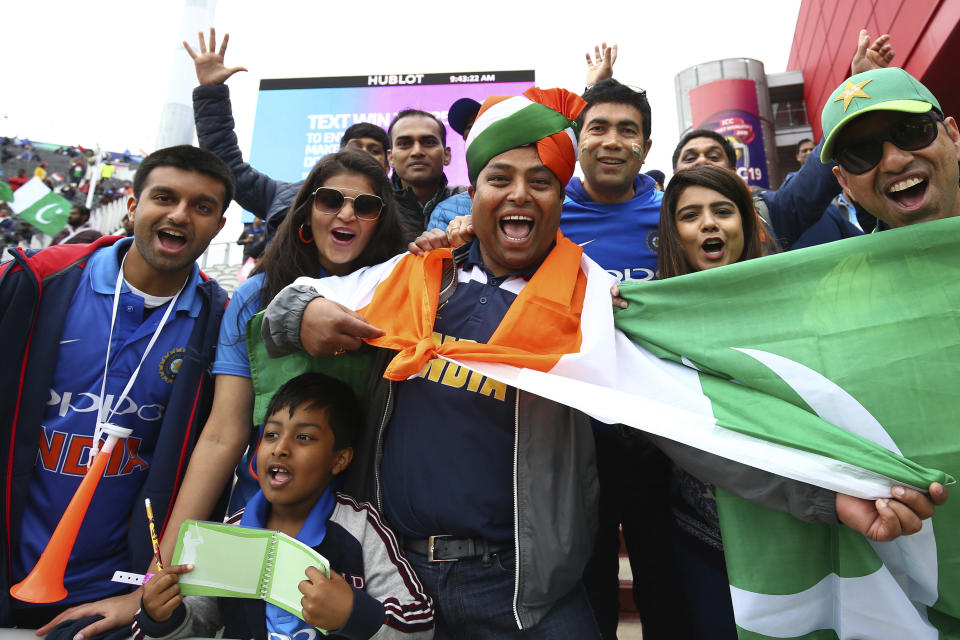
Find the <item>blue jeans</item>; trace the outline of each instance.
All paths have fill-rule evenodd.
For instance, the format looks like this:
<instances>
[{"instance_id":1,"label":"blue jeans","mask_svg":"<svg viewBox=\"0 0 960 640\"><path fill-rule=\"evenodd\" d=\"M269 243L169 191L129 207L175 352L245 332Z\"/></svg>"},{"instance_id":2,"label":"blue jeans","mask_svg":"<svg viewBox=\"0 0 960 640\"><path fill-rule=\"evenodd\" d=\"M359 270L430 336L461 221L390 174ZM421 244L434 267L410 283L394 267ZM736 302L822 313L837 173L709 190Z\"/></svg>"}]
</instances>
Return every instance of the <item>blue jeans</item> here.
<instances>
[{"instance_id":1,"label":"blue jeans","mask_svg":"<svg viewBox=\"0 0 960 640\"><path fill-rule=\"evenodd\" d=\"M455 640L509 638L553 640L559 638L599 638L600 634L582 584L577 584L573 590L557 601L542 620L534 627L519 631L513 611L514 576L514 552L492 554L486 563L480 558L446 562L428 562L425 556L411 552L406 555L427 592L433 599L436 611L435 640Z\"/></svg>"}]
</instances>

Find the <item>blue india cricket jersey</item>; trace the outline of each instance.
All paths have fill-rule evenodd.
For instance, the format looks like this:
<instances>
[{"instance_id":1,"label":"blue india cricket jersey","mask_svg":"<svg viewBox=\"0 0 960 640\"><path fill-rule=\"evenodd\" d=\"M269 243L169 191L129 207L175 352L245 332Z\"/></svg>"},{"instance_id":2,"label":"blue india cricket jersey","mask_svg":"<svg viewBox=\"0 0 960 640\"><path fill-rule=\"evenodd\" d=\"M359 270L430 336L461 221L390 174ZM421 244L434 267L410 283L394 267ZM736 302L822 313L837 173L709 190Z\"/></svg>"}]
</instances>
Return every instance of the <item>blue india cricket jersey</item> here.
<instances>
[{"instance_id":1,"label":"blue india cricket jersey","mask_svg":"<svg viewBox=\"0 0 960 640\"><path fill-rule=\"evenodd\" d=\"M560 225L562 232L572 241L582 246L588 256L621 281L652 280L656 277L659 238L658 231L662 193L654 188L654 180L644 174L639 174L634 181L635 196L626 202L613 204L595 202L590 198L579 178L573 178L567 187Z\"/></svg>"},{"instance_id":2,"label":"blue india cricket jersey","mask_svg":"<svg viewBox=\"0 0 960 640\"><path fill-rule=\"evenodd\" d=\"M21 544L14 557L13 578L16 583L32 569L84 475L100 405L116 410L109 422L133 429L133 434L115 448L85 517L67 567L64 584L69 593L64 603L85 602L116 593L119 586L109 581L115 570L142 572L146 567L129 567L126 539L130 509L144 507L133 503L148 473L166 405L179 368L187 354L188 341L202 303L196 289L201 279L196 265L166 324L144 362L128 396L118 404L118 399L138 364L167 307L163 306L145 313L144 300L123 284L112 341L105 395L100 397L116 280L122 258L132 243L132 238L98 250L90 258L73 297L61 332L59 352L42 427L41 441L22 521Z\"/></svg>"}]
</instances>

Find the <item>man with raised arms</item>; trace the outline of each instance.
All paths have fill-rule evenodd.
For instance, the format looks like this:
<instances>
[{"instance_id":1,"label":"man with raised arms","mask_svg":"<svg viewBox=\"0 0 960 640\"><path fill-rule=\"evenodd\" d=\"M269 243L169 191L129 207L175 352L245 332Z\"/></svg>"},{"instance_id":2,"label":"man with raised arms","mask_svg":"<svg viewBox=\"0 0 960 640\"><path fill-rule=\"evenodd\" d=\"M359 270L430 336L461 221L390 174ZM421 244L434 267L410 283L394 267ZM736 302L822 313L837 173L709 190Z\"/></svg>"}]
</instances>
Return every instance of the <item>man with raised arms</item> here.
<instances>
[{"instance_id":1,"label":"man with raised arms","mask_svg":"<svg viewBox=\"0 0 960 640\"><path fill-rule=\"evenodd\" d=\"M592 431L584 414L449 364L442 356L491 357L509 345L538 353L570 353L584 295L580 286L582 249L558 233L563 190L575 167L574 120L585 105L580 98L563 90L528 90L523 97L493 96L486 101L469 136L467 152L476 239L453 252L403 256L350 278L302 279L286 288L267 308L262 334L272 355L303 349L314 355L335 354L360 347L364 340L401 352L381 351L367 398L366 434L346 490L377 505L400 537L411 562L437 607L437 635L446 638L462 627L482 637L578 637L598 634L580 579L594 541L597 485ZM890 539L915 530L947 496L942 486L933 485L930 497L907 488L890 502L858 500L736 464L675 443L667 448L680 464L764 506L835 524L838 519L874 539ZM323 296L320 291L354 295L362 277L364 286L379 283L363 316ZM569 330L542 332L545 314L553 326ZM432 240L447 238L434 230ZM419 247L431 249L429 237Z\"/></svg>"},{"instance_id":2,"label":"man with raised arms","mask_svg":"<svg viewBox=\"0 0 960 640\"><path fill-rule=\"evenodd\" d=\"M444 169L450 160L444 124L432 114L416 109L408 109L396 114L386 133L379 126L364 122L354 124L347 129L340 141L340 149L350 147L369 153L388 171L393 168L392 177L403 226L411 241L424 230L433 208L442 200L462 191L464 187L448 187ZM286 213L303 183L276 180L258 171L243 160L235 133L227 79L238 71L247 71L244 67L226 67L224 61L229 35L225 37L217 50L215 31L211 28L208 49L203 34L199 34L199 54L184 41L184 46L194 61L199 85L193 92L194 112L199 145L214 152L229 164L237 179L237 203L266 221L268 242Z\"/></svg>"},{"instance_id":3,"label":"man with raised arms","mask_svg":"<svg viewBox=\"0 0 960 640\"><path fill-rule=\"evenodd\" d=\"M203 33L198 34L198 53L184 40L183 45L193 60L199 85L193 89L193 108L199 146L215 153L227 163L234 173L237 185L236 200L243 208L266 221L268 241L285 215L301 186L303 181L289 182L274 179L244 162L235 131L229 88L225 83L235 73L247 70L240 66L228 68L224 63L229 34L225 34L218 51L215 30L211 27L208 48ZM387 153L390 147L389 138L381 127L368 122L360 122L348 127L340 141L340 148L350 147L371 154L388 172L389 168Z\"/></svg>"}]
</instances>

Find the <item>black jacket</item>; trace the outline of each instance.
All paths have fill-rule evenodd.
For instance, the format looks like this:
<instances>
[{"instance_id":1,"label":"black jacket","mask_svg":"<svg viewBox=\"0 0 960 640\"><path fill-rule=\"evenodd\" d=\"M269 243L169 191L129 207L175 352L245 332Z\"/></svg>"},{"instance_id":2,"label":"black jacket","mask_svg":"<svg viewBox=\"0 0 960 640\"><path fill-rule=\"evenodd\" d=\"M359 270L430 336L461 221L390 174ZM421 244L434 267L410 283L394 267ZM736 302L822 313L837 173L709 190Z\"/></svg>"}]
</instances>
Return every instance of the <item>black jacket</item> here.
<instances>
[{"instance_id":1,"label":"black jacket","mask_svg":"<svg viewBox=\"0 0 960 640\"><path fill-rule=\"evenodd\" d=\"M449 187L445 174L441 174L441 182L434 196L425 204L421 205L411 188L403 186L395 171L391 179L394 187L394 191L397 202L401 225L404 231L404 239L408 242L413 240L425 231L432 212L438 203L465 190L465 187Z\"/></svg>"},{"instance_id":2,"label":"black jacket","mask_svg":"<svg viewBox=\"0 0 960 640\"><path fill-rule=\"evenodd\" d=\"M592 552L597 525L599 485L596 466L594 437L589 419L584 413L518 389L514 417L514 493L516 578L513 599L514 615L523 630L536 625L556 602L572 590L580 581L584 567ZM393 408L394 383L383 378L382 374L395 352L379 348L364 403L364 429L353 461L345 479L347 492L364 501L370 501L383 514L379 476L383 442ZM267 309L262 326L262 336L271 355L278 356L298 350L300 317L308 302L319 295L311 286L294 284L284 289ZM469 244L454 251L454 261L445 261L439 303L443 304L457 287L456 265L468 256Z\"/></svg>"}]
</instances>

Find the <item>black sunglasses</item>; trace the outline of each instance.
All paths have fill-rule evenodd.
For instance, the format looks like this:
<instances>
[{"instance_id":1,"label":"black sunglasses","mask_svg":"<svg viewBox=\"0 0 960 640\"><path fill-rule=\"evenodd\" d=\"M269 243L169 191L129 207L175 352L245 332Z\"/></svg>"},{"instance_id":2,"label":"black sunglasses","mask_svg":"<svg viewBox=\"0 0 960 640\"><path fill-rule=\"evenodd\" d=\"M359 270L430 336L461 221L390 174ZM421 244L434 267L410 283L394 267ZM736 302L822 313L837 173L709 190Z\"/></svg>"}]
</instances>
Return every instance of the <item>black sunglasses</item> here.
<instances>
[{"instance_id":1,"label":"black sunglasses","mask_svg":"<svg viewBox=\"0 0 960 640\"><path fill-rule=\"evenodd\" d=\"M378 218L383 208L384 204L380 197L370 194L361 194L355 197L346 196L339 190L329 187L319 187L313 193L313 205L322 213L334 215L340 212L346 200L353 200L354 215L360 220L367 221L372 221Z\"/></svg>"},{"instance_id":2,"label":"black sunglasses","mask_svg":"<svg viewBox=\"0 0 960 640\"><path fill-rule=\"evenodd\" d=\"M846 145L837 152L837 162L848 173L859 175L871 170L879 164L883 154L883 143L889 141L904 151L914 151L927 147L938 137L938 123L943 119L936 111L932 110L926 113L913 115L904 118L892 125L884 134L857 139Z\"/></svg>"}]
</instances>

